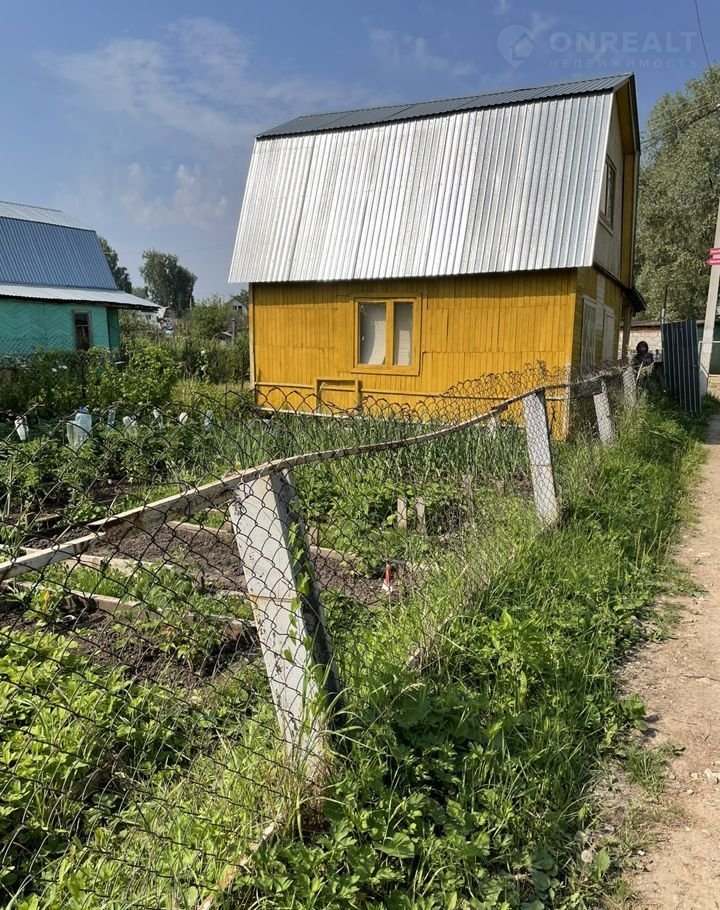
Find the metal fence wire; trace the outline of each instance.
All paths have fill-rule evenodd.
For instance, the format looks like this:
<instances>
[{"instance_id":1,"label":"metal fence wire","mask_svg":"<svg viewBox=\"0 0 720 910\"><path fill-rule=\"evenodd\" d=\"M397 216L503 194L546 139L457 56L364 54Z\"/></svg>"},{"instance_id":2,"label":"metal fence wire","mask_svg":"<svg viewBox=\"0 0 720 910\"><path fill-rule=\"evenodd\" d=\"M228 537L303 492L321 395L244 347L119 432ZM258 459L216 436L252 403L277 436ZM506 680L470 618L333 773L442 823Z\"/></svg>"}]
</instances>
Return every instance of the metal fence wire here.
<instances>
[{"instance_id":1,"label":"metal fence wire","mask_svg":"<svg viewBox=\"0 0 720 910\"><path fill-rule=\"evenodd\" d=\"M120 403L103 413L8 415L0 450L0 904L20 908L208 908L218 903L256 844L278 830L308 794L316 794L340 758L332 734L353 718L355 737L362 737L362 710L384 668L425 673L435 660L444 627L512 556L517 533L537 534L562 520L567 452L579 434L609 444L626 405L634 401L634 376L620 365L607 365L590 378L531 371L467 382L409 408L364 398L361 409L344 411L271 390L260 408L226 396L178 413L152 408L131 411Z\"/></svg>"}]
</instances>

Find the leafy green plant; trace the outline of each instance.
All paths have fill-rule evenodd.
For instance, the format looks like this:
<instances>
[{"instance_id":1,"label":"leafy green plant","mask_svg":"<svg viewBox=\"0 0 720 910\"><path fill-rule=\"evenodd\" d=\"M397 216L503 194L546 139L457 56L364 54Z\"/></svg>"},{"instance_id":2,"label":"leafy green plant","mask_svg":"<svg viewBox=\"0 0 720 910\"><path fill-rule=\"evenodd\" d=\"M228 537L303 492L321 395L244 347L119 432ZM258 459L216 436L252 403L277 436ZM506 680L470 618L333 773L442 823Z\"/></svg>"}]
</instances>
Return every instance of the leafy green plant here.
<instances>
[{"instance_id":1,"label":"leafy green plant","mask_svg":"<svg viewBox=\"0 0 720 910\"><path fill-rule=\"evenodd\" d=\"M0 880L0 894L9 897L22 882L30 885L24 866L30 856L38 867L66 853L68 837L78 836L100 818L109 816L122 803L128 774L145 776L178 760L183 724L171 721L175 711L164 692L130 683L120 671L101 672L64 637L45 632L36 634L16 631L0 636L0 714L3 718L0 754L0 789L3 794L3 808L0 814L0 839L7 845ZM46 606L50 611L52 597L48 597Z\"/></svg>"},{"instance_id":2,"label":"leafy green plant","mask_svg":"<svg viewBox=\"0 0 720 910\"><path fill-rule=\"evenodd\" d=\"M587 868L581 863L575 833L587 825L592 809L586 797L598 763L614 754L629 724L642 724L643 705L638 699L619 699L612 672L622 653L643 634L637 619L647 614L661 584L657 577L679 523L688 473L695 461L691 425L664 408L636 415L614 448L568 451L563 466L568 523L556 533L516 538L515 557L495 569L487 582L459 577L451 559L444 572L425 580L425 591L354 632L353 651L363 656L348 660L347 747L328 792L323 822L305 835L266 846L238 886L235 906L253 904L267 908L457 907L529 910L592 906L612 868L612 855L603 848ZM452 612L428 671L420 675L401 660L407 646L432 619L428 603ZM484 537L467 535L464 563L485 546ZM328 614L332 626L337 608L331 603Z\"/></svg>"}]
</instances>

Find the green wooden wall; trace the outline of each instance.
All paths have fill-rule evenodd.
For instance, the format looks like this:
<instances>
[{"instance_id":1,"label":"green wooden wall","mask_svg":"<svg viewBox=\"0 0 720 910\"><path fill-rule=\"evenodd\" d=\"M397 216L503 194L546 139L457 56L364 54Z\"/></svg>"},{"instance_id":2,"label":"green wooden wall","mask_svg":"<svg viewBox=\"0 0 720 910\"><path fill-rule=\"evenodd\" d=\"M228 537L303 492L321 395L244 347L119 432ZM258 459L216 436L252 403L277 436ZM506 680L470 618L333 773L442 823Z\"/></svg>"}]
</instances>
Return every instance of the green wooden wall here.
<instances>
[{"instance_id":1,"label":"green wooden wall","mask_svg":"<svg viewBox=\"0 0 720 910\"><path fill-rule=\"evenodd\" d=\"M119 347L119 333L117 311L102 306L67 302L58 303L13 299L0 299L0 356L29 354L39 349L49 350L54 349L75 350L73 311L90 313L91 322L91 342L94 347Z\"/></svg>"}]
</instances>

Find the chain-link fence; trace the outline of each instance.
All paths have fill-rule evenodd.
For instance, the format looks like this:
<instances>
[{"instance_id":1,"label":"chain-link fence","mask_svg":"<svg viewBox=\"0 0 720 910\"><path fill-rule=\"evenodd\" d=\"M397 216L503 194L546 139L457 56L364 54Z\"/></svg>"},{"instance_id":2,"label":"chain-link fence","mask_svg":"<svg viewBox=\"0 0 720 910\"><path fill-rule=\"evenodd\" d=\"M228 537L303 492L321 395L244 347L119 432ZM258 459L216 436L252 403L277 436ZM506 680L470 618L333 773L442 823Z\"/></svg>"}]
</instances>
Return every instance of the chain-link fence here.
<instances>
[{"instance_id":1,"label":"chain-link fence","mask_svg":"<svg viewBox=\"0 0 720 910\"><path fill-rule=\"evenodd\" d=\"M272 410L227 396L180 411L115 407L99 412L79 411L62 421L40 410L7 417L0 454L0 901L17 908L209 908L218 902L259 841L282 829L321 788L348 742L362 735L362 705L378 697L379 681L428 670L448 624L512 555L518 536L540 533L562 521L568 448L579 433L608 444L635 389L632 373L611 365L587 378L533 371L468 382L405 408L374 398L347 412L319 404L315 397L270 395Z\"/></svg>"}]
</instances>

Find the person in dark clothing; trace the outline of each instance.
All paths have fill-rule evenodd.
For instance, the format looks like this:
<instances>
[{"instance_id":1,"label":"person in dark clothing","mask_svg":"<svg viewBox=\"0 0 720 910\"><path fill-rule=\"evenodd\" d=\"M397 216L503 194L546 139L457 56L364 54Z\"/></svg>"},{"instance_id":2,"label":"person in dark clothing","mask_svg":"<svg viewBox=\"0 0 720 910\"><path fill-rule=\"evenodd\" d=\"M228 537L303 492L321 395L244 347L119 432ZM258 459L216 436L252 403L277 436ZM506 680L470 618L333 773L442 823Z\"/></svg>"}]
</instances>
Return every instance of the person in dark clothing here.
<instances>
[{"instance_id":1,"label":"person in dark clothing","mask_svg":"<svg viewBox=\"0 0 720 910\"><path fill-rule=\"evenodd\" d=\"M631 365L636 372L640 370L643 367L651 367L654 363L654 356L650 353L648 344L644 341L641 341L637 344L635 353L631 360Z\"/></svg>"},{"instance_id":2,"label":"person in dark clothing","mask_svg":"<svg viewBox=\"0 0 720 910\"><path fill-rule=\"evenodd\" d=\"M641 341L637 344L635 353L630 362L631 366L636 374L636 385L638 389L646 390L656 387L658 378L655 375L655 362L653 354L649 350L649 346L645 341Z\"/></svg>"}]
</instances>

